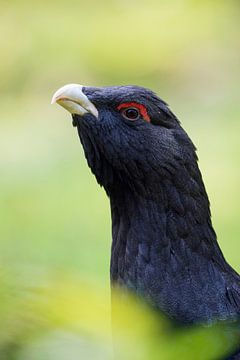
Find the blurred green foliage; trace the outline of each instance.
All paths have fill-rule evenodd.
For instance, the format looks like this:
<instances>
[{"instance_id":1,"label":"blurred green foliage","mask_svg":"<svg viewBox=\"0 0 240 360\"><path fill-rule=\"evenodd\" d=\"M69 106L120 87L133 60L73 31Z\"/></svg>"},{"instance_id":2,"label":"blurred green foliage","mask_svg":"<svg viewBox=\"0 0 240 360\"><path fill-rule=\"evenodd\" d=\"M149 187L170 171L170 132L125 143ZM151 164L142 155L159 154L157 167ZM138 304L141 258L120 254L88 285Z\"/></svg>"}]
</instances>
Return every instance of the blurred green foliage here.
<instances>
[{"instance_id":1,"label":"blurred green foliage","mask_svg":"<svg viewBox=\"0 0 240 360\"><path fill-rule=\"evenodd\" d=\"M152 311L139 301L128 295L114 292L112 298L113 317L114 321L112 327L110 322L109 303L109 298L103 294L98 286L62 275L49 278L42 284L25 286L18 284L9 276L6 282L1 281L1 317L0 332L1 336L0 347L1 359L25 360L30 359L58 360L77 359L113 359L119 360L174 359L187 359L206 360L222 358L238 345L240 340L240 332L239 325L233 323L215 324L211 326L187 327L177 327L170 323L167 319ZM112 328L114 336L112 344Z\"/></svg>"},{"instance_id":2,"label":"blurred green foliage","mask_svg":"<svg viewBox=\"0 0 240 360\"><path fill-rule=\"evenodd\" d=\"M60 86L71 82L94 85L135 84L150 87L169 103L199 149L200 165L212 205L213 219L221 247L230 263L240 272L239 253L239 215L240 211L239 190L240 171L239 122L239 80L240 76L239 55L239 17L240 7L238 1L154 0L61 1L0 0L0 44L1 50L0 73L0 255L1 266L0 287L0 359L57 359L82 358L107 359L111 357L109 303L109 263L111 236L109 204L104 192L99 188L87 167L77 135L71 126L70 116L59 108L50 106L51 94ZM137 340L130 343L123 335L122 358L137 359L158 359L161 353L163 359L184 358L207 359L199 349L206 349L213 355L227 348L221 328L197 329L190 337L183 331L177 340L175 335L171 341L162 330L161 336L147 335L148 331L165 322L151 320L153 315L144 310L142 315L138 305L129 304L127 314L133 313L134 325L141 324L142 333L134 332Z\"/></svg>"}]
</instances>

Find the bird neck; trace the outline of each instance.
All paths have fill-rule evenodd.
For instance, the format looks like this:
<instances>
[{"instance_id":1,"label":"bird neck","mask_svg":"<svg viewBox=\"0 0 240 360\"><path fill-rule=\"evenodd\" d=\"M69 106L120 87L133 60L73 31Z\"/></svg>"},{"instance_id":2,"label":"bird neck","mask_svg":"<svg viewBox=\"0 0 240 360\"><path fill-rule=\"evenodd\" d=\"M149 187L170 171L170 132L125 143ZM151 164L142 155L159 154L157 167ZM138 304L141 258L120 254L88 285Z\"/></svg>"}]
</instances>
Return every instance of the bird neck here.
<instances>
[{"instance_id":1,"label":"bird neck","mask_svg":"<svg viewBox=\"0 0 240 360\"><path fill-rule=\"evenodd\" d=\"M174 187L168 182L162 182L161 187L162 191L156 196L141 196L125 187L110 196L111 203L112 225L111 278L112 283L117 283L131 289L147 298L155 305L179 320L186 321L200 321L219 316L217 314L209 314L210 303L215 298L220 310L220 297L216 300L216 293L226 293L226 279L233 270L226 262L218 245L215 233L212 227L208 199L203 187L195 199Z\"/></svg>"}]
</instances>

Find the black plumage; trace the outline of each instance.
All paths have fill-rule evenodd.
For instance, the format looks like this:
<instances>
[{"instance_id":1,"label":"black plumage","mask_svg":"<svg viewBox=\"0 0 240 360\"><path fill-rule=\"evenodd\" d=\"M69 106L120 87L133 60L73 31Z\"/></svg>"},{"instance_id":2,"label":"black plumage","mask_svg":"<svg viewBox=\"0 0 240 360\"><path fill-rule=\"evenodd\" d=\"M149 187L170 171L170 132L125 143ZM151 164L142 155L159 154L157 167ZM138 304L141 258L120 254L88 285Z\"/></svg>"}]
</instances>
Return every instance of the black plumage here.
<instances>
[{"instance_id":1,"label":"black plumage","mask_svg":"<svg viewBox=\"0 0 240 360\"><path fill-rule=\"evenodd\" d=\"M90 112L79 115L73 113L73 124L77 128L87 161L99 184L103 186L110 199L112 226L111 281L132 290L145 298L154 306L178 321L188 323L211 322L215 320L232 319L240 314L240 277L226 261L219 247L212 224L208 198L198 166L195 146L181 126L177 118L170 110L167 104L151 91L137 86L118 86L101 88L83 87L82 92L98 111L98 118ZM124 112L119 110L121 104L127 104L129 109L139 110L139 116L134 120L126 117Z\"/></svg>"}]
</instances>

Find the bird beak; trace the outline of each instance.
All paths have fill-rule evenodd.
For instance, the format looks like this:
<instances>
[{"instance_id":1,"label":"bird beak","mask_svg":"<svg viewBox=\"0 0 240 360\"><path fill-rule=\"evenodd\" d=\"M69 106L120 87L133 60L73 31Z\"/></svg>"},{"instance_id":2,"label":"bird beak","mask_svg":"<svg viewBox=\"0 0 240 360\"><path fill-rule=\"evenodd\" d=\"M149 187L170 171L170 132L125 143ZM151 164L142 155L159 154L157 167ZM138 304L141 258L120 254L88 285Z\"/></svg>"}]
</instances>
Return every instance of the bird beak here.
<instances>
[{"instance_id":1,"label":"bird beak","mask_svg":"<svg viewBox=\"0 0 240 360\"><path fill-rule=\"evenodd\" d=\"M81 116L87 113L93 114L97 119L98 115L98 111L94 105L83 92L82 90L83 86L82 85L74 84L69 84L62 87L55 92L52 99L51 104L56 103L60 105L70 112L72 114L76 114Z\"/></svg>"}]
</instances>

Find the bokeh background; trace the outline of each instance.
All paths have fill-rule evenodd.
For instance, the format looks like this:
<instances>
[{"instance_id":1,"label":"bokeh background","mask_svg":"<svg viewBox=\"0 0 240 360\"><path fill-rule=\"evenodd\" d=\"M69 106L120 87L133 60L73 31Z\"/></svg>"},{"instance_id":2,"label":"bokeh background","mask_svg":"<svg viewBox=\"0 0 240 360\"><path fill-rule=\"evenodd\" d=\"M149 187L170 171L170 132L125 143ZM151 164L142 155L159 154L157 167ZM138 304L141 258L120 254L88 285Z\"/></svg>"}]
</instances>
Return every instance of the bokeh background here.
<instances>
[{"instance_id":1,"label":"bokeh background","mask_svg":"<svg viewBox=\"0 0 240 360\"><path fill-rule=\"evenodd\" d=\"M65 83L76 83L99 86L104 85L135 84L151 88L170 104L197 147L201 168L210 199L213 219L219 242L228 261L239 271L240 235L240 193L239 188L240 164L240 108L239 104L240 80L239 1L181 0L103 0L33 1L25 0L0 1L0 195L0 306L0 358L5 359L107 359L111 357L109 334L110 315L109 264L111 240L111 229L109 205L103 190L99 188L87 165L75 130L71 125L71 116L61 108L49 105L54 91ZM135 359L146 359L143 351Z\"/></svg>"}]
</instances>

